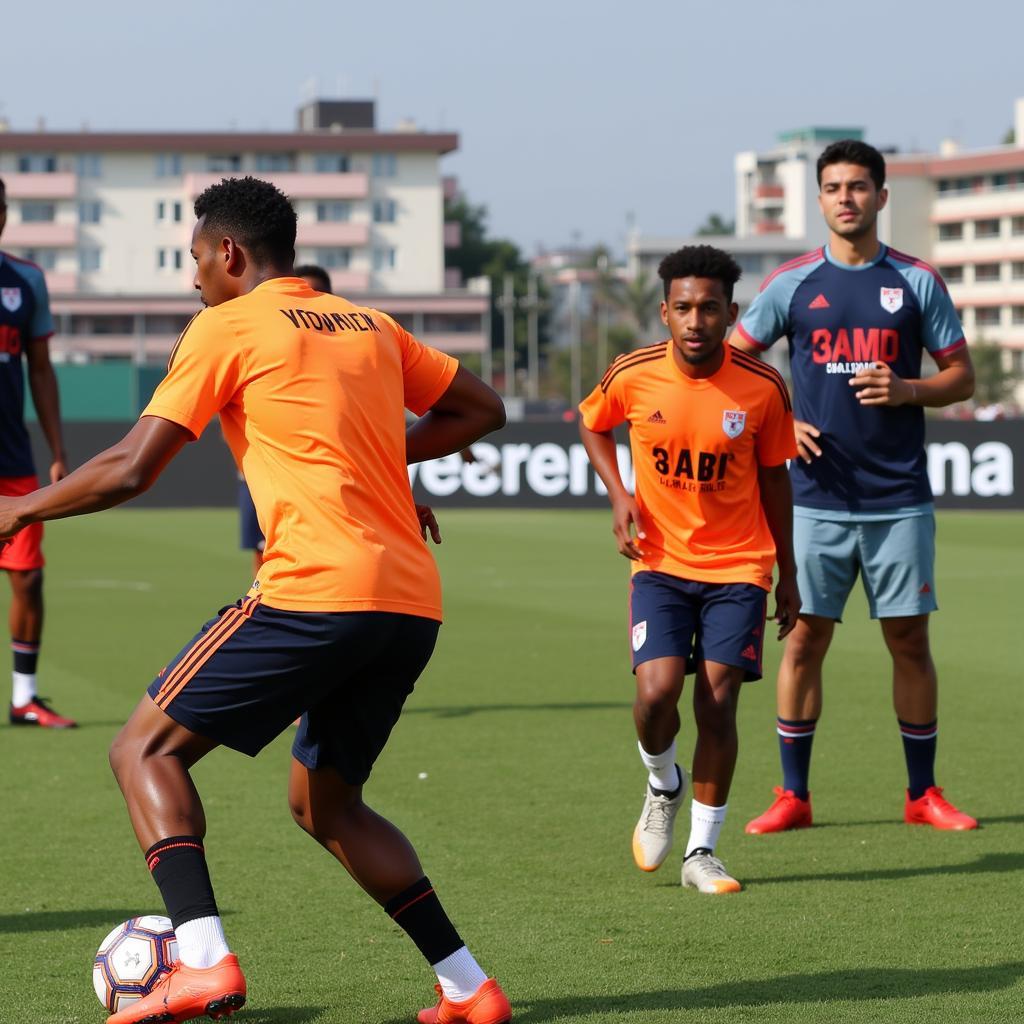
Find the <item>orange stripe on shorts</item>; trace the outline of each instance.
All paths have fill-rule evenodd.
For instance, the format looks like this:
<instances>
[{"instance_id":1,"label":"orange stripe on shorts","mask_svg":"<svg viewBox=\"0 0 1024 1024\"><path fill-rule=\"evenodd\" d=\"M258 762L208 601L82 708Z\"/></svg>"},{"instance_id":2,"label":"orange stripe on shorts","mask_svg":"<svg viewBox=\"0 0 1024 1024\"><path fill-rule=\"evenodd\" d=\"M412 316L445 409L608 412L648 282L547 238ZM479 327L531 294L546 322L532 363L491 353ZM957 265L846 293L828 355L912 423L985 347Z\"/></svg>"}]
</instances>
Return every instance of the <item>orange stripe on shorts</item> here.
<instances>
[{"instance_id":1,"label":"orange stripe on shorts","mask_svg":"<svg viewBox=\"0 0 1024 1024\"><path fill-rule=\"evenodd\" d=\"M176 682L163 695L159 694L156 702L158 707L165 709L212 656L249 618L236 608L236 614L227 627L221 630L217 637L207 644L203 652L197 652L188 670L181 674L177 674Z\"/></svg>"}]
</instances>

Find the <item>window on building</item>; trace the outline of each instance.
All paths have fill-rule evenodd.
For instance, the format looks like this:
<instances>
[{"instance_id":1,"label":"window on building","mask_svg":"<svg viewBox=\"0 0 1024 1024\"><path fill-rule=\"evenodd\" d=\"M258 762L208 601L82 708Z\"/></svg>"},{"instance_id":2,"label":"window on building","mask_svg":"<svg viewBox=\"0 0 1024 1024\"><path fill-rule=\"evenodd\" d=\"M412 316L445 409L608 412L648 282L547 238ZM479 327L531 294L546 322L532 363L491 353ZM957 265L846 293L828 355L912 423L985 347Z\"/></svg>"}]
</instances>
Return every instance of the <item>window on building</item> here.
<instances>
[{"instance_id":1,"label":"window on building","mask_svg":"<svg viewBox=\"0 0 1024 1024\"><path fill-rule=\"evenodd\" d=\"M1015 261L1011 263L1011 278L1014 280L1024 280L1024 261Z\"/></svg>"},{"instance_id":2,"label":"window on building","mask_svg":"<svg viewBox=\"0 0 1024 1024\"><path fill-rule=\"evenodd\" d=\"M397 159L395 154L391 153L377 153L372 155L372 173L374 177L394 177L397 172Z\"/></svg>"},{"instance_id":3,"label":"window on building","mask_svg":"<svg viewBox=\"0 0 1024 1024\"><path fill-rule=\"evenodd\" d=\"M57 257L57 251L54 249L38 249L28 248L23 250L21 254L23 258L37 265L42 269L51 271L56 269Z\"/></svg>"},{"instance_id":4,"label":"window on building","mask_svg":"<svg viewBox=\"0 0 1024 1024\"><path fill-rule=\"evenodd\" d=\"M53 173L57 171L57 156L52 154L23 154L18 157L17 168L20 173Z\"/></svg>"},{"instance_id":5,"label":"window on building","mask_svg":"<svg viewBox=\"0 0 1024 1024\"><path fill-rule=\"evenodd\" d=\"M352 250L347 247L323 247L314 250L314 262L327 269L347 269L351 263Z\"/></svg>"},{"instance_id":6,"label":"window on building","mask_svg":"<svg viewBox=\"0 0 1024 1024\"><path fill-rule=\"evenodd\" d=\"M1024 326L1024 305L1016 305L1012 307L1011 321L1014 326Z\"/></svg>"},{"instance_id":7,"label":"window on building","mask_svg":"<svg viewBox=\"0 0 1024 1024\"><path fill-rule=\"evenodd\" d=\"M999 173L992 175L991 184L993 189L1004 189L1007 187L1009 179L1007 174Z\"/></svg>"},{"instance_id":8,"label":"window on building","mask_svg":"<svg viewBox=\"0 0 1024 1024\"><path fill-rule=\"evenodd\" d=\"M156 222L162 224L181 223L183 218L183 205L181 201L171 200L158 200L156 203Z\"/></svg>"},{"instance_id":9,"label":"window on building","mask_svg":"<svg viewBox=\"0 0 1024 1024\"><path fill-rule=\"evenodd\" d=\"M88 201L81 201L78 206L80 223L85 224L95 224L100 223L102 212L102 205L100 201L96 200L90 200Z\"/></svg>"},{"instance_id":10,"label":"window on building","mask_svg":"<svg viewBox=\"0 0 1024 1024\"><path fill-rule=\"evenodd\" d=\"M22 201L20 205L21 221L25 223L53 222L56 217L56 205L51 202Z\"/></svg>"},{"instance_id":11,"label":"window on building","mask_svg":"<svg viewBox=\"0 0 1024 1024\"><path fill-rule=\"evenodd\" d=\"M90 153L80 153L76 159L76 169L78 176L85 178L97 178L102 176L102 160L100 154Z\"/></svg>"},{"instance_id":12,"label":"window on building","mask_svg":"<svg viewBox=\"0 0 1024 1024\"><path fill-rule=\"evenodd\" d=\"M99 271L101 266L101 250L97 247L86 247L78 250L78 258L79 270L84 273Z\"/></svg>"},{"instance_id":13,"label":"window on building","mask_svg":"<svg viewBox=\"0 0 1024 1024\"><path fill-rule=\"evenodd\" d=\"M980 306L975 308L975 325L978 327L995 326L999 326L1000 322L1001 307L997 306Z\"/></svg>"},{"instance_id":14,"label":"window on building","mask_svg":"<svg viewBox=\"0 0 1024 1024\"><path fill-rule=\"evenodd\" d=\"M1015 216L1011 218L1011 234L1015 236L1024 235L1024 216Z\"/></svg>"},{"instance_id":15,"label":"window on building","mask_svg":"<svg viewBox=\"0 0 1024 1024\"><path fill-rule=\"evenodd\" d=\"M999 281L1001 276L1001 264L993 262L994 263L980 263L975 265L974 272L974 281L980 283L987 283Z\"/></svg>"},{"instance_id":16,"label":"window on building","mask_svg":"<svg viewBox=\"0 0 1024 1024\"><path fill-rule=\"evenodd\" d=\"M350 157L346 154L323 153L315 155L314 164L315 173L348 173L350 169Z\"/></svg>"},{"instance_id":17,"label":"window on building","mask_svg":"<svg viewBox=\"0 0 1024 1024\"><path fill-rule=\"evenodd\" d=\"M182 173L182 155L174 153L165 153L163 154L157 154L155 159L156 177L179 177Z\"/></svg>"},{"instance_id":18,"label":"window on building","mask_svg":"<svg viewBox=\"0 0 1024 1024\"><path fill-rule=\"evenodd\" d=\"M937 186L938 193L945 193L953 190L956 184L949 179L939 179Z\"/></svg>"},{"instance_id":19,"label":"window on building","mask_svg":"<svg viewBox=\"0 0 1024 1024\"><path fill-rule=\"evenodd\" d=\"M1020 349L1008 349L1010 372L1019 378L1024 374L1024 350Z\"/></svg>"},{"instance_id":20,"label":"window on building","mask_svg":"<svg viewBox=\"0 0 1024 1024\"><path fill-rule=\"evenodd\" d=\"M954 223L943 223L938 225L938 239L942 241L962 240L964 234L963 227L963 222L956 222Z\"/></svg>"},{"instance_id":21,"label":"window on building","mask_svg":"<svg viewBox=\"0 0 1024 1024\"><path fill-rule=\"evenodd\" d=\"M294 154L288 153L256 153L254 163L256 172L273 173L292 172L295 168L296 163Z\"/></svg>"},{"instance_id":22,"label":"window on building","mask_svg":"<svg viewBox=\"0 0 1024 1024\"><path fill-rule=\"evenodd\" d=\"M183 266L183 257L182 250L178 248L162 247L157 249L157 269L168 271L180 271Z\"/></svg>"},{"instance_id":23,"label":"window on building","mask_svg":"<svg viewBox=\"0 0 1024 1024\"><path fill-rule=\"evenodd\" d=\"M344 201L323 201L317 203L317 222L342 222L350 220L352 211L351 203Z\"/></svg>"},{"instance_id":24,"label":"window on building","mask_svg":"<svg viewBox=\"0 0 1024 1024\"><path fill-rule=\"evenodd\" d=\"M373 201L373 220L378 223L392 223L396 221L397 205L393 199L377 199Z\"/></svg>"},{"instance_id":25,"label":"window on building","mask_svg":"<svg viewBox=\"0 0 1024 1024\"><path fill-rule=\"evenodd\" d=\"M394 248L375 248L373 252L373 270L380 271L394 269L396 264L396 252Z\"/></svg>"},{"instance_id":26,"label":"window on building","mask_svg":"<svg viewBox=\"0 0 1024 1024\"><path fill-rule=\"evenodd\" d=\"M1000 220L997 218L988 218L974 221L974 237L978 239L997 238L1000 234Z\"/></svg>"},{"instance_id":27,"label":"window on building","mask_svg":"<svg viewBox=\"0 0 1024 1024\"><path fill-rule=\"evenodd\" d=\"M207 156L207 170L212 173L225 173L236 172L241 169L241 156L237 154L212 154Z\"/></svg>"},{"instance_id":28,"label":"window on building","mask_svg":"<svg viewBox=\"0 0 1024 1024\"><path fill-rule=\"evenodd\" d=\"M947 284L959 284L963 282L964 278L964 265L951 265L943 267L941 272L943 277Z\"/></svg>"}]
</instances>

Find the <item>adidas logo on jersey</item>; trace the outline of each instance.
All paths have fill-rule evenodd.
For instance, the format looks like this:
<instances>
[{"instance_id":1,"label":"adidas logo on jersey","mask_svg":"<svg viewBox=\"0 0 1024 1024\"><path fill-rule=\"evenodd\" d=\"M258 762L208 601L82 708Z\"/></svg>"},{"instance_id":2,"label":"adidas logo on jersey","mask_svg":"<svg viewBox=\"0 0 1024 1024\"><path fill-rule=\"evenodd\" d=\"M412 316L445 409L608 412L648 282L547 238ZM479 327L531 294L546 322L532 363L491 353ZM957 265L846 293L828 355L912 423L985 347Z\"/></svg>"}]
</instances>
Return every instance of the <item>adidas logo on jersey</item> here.
<instances>
[{"instance_id":1,"label":"adidas logo on jersey","mask_svg":"<svg viewBox=\"0 0 1024 1024\"><path fill-rule=\"evenodd\" d=\"M663 416L659 409L657 410L647 418L647 423L664 424L668 422Z\"/></svg>"},{"instance_id":2,"label":"adidas logo on jersey","mask_svg":"<svg viewBox=\"0 0 1024 1024\"><path fill-rule=\"evenodd\" d=\"M817 297L809 304L808 309L823 309L830 308L830 304L823 294L819 293Z\"/></svg>"}]
</instances>

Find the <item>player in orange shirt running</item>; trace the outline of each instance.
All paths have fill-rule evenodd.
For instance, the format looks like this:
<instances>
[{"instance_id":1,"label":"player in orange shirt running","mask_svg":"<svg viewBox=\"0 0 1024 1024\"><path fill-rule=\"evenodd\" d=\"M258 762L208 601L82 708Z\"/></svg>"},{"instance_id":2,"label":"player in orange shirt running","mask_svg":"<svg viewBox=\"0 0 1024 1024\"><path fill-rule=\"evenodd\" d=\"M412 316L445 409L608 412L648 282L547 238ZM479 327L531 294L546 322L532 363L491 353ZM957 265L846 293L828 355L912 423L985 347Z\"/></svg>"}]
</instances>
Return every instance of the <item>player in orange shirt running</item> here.
<instances>
[{"instance_id":1,"label":"player in orange shirt running","mask_svg":"<svg viewBox=\"0 0 1024 1024\"><path fill-rule=\"evenodd\" d=\"M313 290L292 272L297 217L287 199L269 183L246 178L221 181L198 197L192 251L205 310L196 316L178 341L165 379L127 437L60 482L25 497L0 500L0 536L9 536L30 523L96 511L124 502L149 487L171 459L219 413L227 442L252 491L266 534L264 561L249 594L214 618L160 673L111 747L110 759L141 846L175 927L181 961L151 994L109 1018L108 1024L185 1020L229 1013L245 1003L246 981L225 940L204 854L205 816L188 769L220 744L254 755L303 713L293 747L289 799L294 820L328 850L410 936L437 973L441 1001L419 1019L491 1024L511 1018L508 1002L495 980L486 978L443 910L408 839L362 801L362 788L433 648L441 617L439 577L421 534L408 481L407 464L456 452L504 423L504 412L498 395L450 358L419 343L386 315ZM407 431L405 406L421 416Z\"/></svg>"},{"instance_id":2,"label":"player in orange shirt running","mask_svg":"<svg viewBox=\"0 0 1024 1024\"><path fill-rule=\"evenodd\" d=\"M609 491L618 551L632 561L631 638L636 686L634 713L641 758L649 773L642 815L633 833L633 859L642 870L656 871L671 850L674 819L685 797L687 774L676 763L677 707L688 668L696 671L693 702L698 735L693 761L691 829L682 869L682 884L713 894L736 892L742 888L713 853L724 821L737 751L736 710L742 681L760 679L764 628L774 561L779 565L775 615L781 639L793 628L800 607L792 550L791 490L785 462L796 453L789 395L781 376L758 361L730 350L723 342L738 313L731 293L741 271L729 254L709 246L692 246L668 255L658 268L665 287L661 313L672 339L619 357L581 406L581 435L593 465ZM613 428L628 422L636 480L635 499L626 491L618 466Z\"/></svg>"}]
</instances>

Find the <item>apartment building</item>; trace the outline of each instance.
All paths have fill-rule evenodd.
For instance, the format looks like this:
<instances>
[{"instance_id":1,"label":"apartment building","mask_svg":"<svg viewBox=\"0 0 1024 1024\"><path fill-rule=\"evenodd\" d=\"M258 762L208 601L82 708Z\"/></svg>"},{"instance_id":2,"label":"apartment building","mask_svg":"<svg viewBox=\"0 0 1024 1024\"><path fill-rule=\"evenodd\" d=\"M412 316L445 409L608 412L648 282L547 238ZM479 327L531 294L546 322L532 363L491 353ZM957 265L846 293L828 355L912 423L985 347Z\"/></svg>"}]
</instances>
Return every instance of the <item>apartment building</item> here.
<instances>
[{"instance_id":1,"label":"apartment building","mask_svg":"<svg viewBox=\"0 0 1024 1024\"><path fill-rule=\"evenodd\" d=\"M189 252L194 200L207 186L227 176L250 174L270 180L291 198L298 214L297 261L324 265L337 292L390 313L429 344L453 352L481 351L488 294L455 280L445 272L445 247L459 245L458 225L444 223L444 198L453 193L454 181L441 176L441 159L458 147L458 135L423 131L408 122L389 132L376 128L374 101L313 101L299 109L295 132L19 132L0 129L0 174L7 186L8 221L0 247L37 263L45 270L58 331L52 343L55 359L77 361L127 355L140 362L164 359L182 327L198 307Z\"/></svg>"},{"instance_id":2,"label":"apartment building","mask_svg":"<svg viewBox=\"0 0 1024 1024\"><path fill-rule=\"evenodd\" d=\"M891 238L896 246L926 258L942 272L969 339L998 342L1004 349L1007 368L1020 375L1024 369L1024 99L1016 100L1014 143L983 150L963 151L953 141L944 142L938 153L901 155L887 158L891 200L879 223L884 238Z\"/></svg>"}]
</instances>

